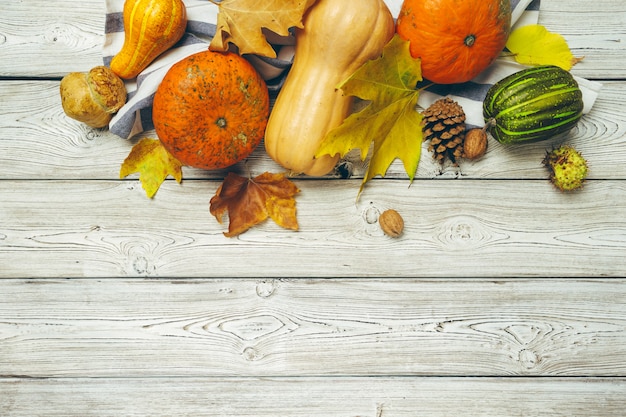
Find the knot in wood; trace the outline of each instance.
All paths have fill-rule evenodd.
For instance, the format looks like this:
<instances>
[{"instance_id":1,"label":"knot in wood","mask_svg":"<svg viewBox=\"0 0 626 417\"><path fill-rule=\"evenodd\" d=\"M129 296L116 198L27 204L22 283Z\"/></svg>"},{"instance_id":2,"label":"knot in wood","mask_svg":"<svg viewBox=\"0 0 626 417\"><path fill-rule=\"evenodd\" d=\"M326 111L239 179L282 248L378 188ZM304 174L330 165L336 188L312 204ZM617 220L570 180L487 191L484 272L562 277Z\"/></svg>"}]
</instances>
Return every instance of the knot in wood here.
<instances>
[{"instance_id":1,"label":"knot in wood","mask_svg":"<svg viewBox=\"0 0 626 417\"><path fill-rule=\"evenodd\" d=\"M251 347L247 347L243 350L242 354L245 360L250 361L254 361L258 359L260 357L255 349Z\"/></svg>"},{"instance_id":2,"label":"knot in wood","mask_svg":"<svg viewBox=\"0 0 626 417\"><path fill-rule=\"evenodd\" d=\"M518 355L518 359L520 363L525 369L529 370L533 368L538 364L539 360L538 356L533 351L526 349L522 349Z\"/></svg>"},{"instance_id":3,"label":"knot in wood","mask_svg":"<svg viewBox=\"0 0 626 417\"><path fill-rule=\"evenodd\" d=\"M266 298L272 296L276 288L275 282L273 280L269 281L264 281L258 282L256 288L256 292L259 297Z\"/></svg>"},{"instance_id":4,"label":"knot in wood","mask_svg":"<svg viewBox=\"0 0 626 417\"><path fill-rule=\"evenodd\" d=\"M376 224L380 215L380 213L379 209L372 205L370 205L364 212L364 218L367 224Z\"/></svg>"}]
</instances>

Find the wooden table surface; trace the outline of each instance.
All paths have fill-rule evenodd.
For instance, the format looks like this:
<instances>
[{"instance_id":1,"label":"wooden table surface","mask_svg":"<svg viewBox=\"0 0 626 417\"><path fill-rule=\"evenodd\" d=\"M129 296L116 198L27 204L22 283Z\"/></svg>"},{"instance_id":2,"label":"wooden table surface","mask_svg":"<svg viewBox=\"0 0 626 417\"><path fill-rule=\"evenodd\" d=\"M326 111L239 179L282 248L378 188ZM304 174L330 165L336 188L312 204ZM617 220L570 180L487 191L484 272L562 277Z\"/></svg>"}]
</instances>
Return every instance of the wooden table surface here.
<instances>
[{"instance_id":1,"label":"wooden table surface","mask_svg":"<svg viewBox=\"0 0 626 417\"><path fill-rule=\"evenodd\" d=\"M626 401L626 4L621 0L542 0L539 23L564 36L576 56L586 56L571 72L604 85L594 107L565 139L581 151L590 163L590 177L583 191L564 195L551 186L540 160L557 141L506 147L492 141L483 160L439 168L424 150L416 179L411 186L399 162L393 165L386 178L372 180L358 201L359 166L353 178L294 178L301 191L297 198L299 232L287 231L269 221L236 238L227 238L207 207L225 173L186 169L182 185L169 178L152 200L147 198L136 175L119 180L119 167L134 143L101 130L93 130L66 117L60 105L59 80L70 71L86 71L101 63L105 7L103 0L4 0L0 22L0 416L404 416L624 416ZM388 207L401 212L407 228L399 240L384 236L375 219ZM260 149L235 172L281 171Z\"/></svg>"}]
</instances>

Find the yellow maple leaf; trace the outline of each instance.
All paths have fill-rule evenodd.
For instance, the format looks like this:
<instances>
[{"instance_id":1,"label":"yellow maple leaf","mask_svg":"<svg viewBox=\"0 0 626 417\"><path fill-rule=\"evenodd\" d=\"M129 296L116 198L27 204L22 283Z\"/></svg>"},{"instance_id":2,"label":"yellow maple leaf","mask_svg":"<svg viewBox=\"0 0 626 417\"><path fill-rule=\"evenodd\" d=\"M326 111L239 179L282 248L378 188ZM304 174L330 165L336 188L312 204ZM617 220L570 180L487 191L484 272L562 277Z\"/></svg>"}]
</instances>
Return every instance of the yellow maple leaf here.
<instances>
[{"instance_id":1,"label":"yellow maple leaf","mask_svg":"<svg viewBox=\"0 0 626 417\"><path fill-rule=\"evenodd\" d=\"M359 194L368 181L378 175L384 176L388 168L395 159L401 159L410 180L413 180L420 159L422 140L422 115L416 109L419 92L416 85L422 80L420 59L411 58L408 42L396 35L385 47L381 57L367 62L338 87L345 93L371 102L363 110L352 114L339 126L327 133L315 156L340 154L342 157L352 149L361 149L361 159L365 160L373 142L373 148L367 171L362 183Z\"/></svg>"},{"instance_id":2,"label":"yellow maple leaf","mask_svg":"<svg viewBox=\"0 0 626 417\"><path fill-rule=\"evenodd\" d=\"M578 62L583 59L573 56L565 39L559 34L548 31L543 25L536 24L519 27L511 33L506 44L506 48L513 54L515 60L520 64L536 66L539 65L554 65L568 71Z\"/></svg>"},{"instance_id":3,"label":"yellow maple leaf","mask_svg":"<svg viewBox=\"0 0 626 417\"><path fill-rule=\"evenodd\" d=\"M238 47L240 54L255 54L275 58L276 54L266 39L262 29L268 30L282 36L287 36L291 27L303 28L302 18L305 12L316 0L265 0L261 2L257 0L224 0L218 3L213 1L219 8L216 33L210 43L209 48L214 51L225 51L229 49L229 43L232 43Z\"/></svg>"},{"instance_id":4,"label":"yellow maple leaf","mask_svg":"<svg viewBox=\"0 0 626 417\"><path fill-rule=\"evenodd\" d=\"M158 139L143 138L133 146L129 154L122 164L120 171L120 178L124 178L133 173L140 173L139 179L148 197L152 198L156 193L167 176L171 175L179 184L182 180L182 164L166 150Z\"/></svg>"}]
</instances>

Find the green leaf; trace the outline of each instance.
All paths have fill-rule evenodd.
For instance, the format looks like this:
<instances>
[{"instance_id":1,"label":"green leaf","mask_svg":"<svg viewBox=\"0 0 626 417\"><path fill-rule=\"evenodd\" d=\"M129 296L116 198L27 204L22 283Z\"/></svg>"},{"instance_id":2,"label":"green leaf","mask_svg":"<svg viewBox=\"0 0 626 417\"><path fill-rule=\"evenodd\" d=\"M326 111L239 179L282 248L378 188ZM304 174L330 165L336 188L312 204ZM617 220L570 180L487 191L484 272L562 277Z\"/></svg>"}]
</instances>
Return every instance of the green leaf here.
<instances>
[{"instance_id":1,"label":"green leaf","mask_svg":"<svg viewBox=\"0 0 626 417\"><path fill-rule=\"evenodd\" d=\"M564 38L559 34L550 32L542 25L535 24L523 26L513 31L510 35L507 42L506 47L513 55L515 60L520 64L536 66L541 65L555 65L569 72L573 65L583 59L574 57L569 48Z\"/></svg>"},{"instance_id":2,"label":"green leaf","mask_svg":"<svg viewBox=\"0 0 626 417\"><path fill-rule=\"evenodd\" d=\"M420 157L422 141L421 114L416 109L419 92L416 88L418 83L422 80L420 61L411 57L408 42L396 35L385 47L381 57L368 61L346 80L338 86L344 93L370 102L364 109L351 115L339 126L327 133L315 156L339 154L343 156L353 149L360 149L361 160L365 160L372 145L373 151L361 188L371 179L378 175L384 176L391 163L396 159L401 159L408 176L413 181Z\"/></svg>"}]
</instances>

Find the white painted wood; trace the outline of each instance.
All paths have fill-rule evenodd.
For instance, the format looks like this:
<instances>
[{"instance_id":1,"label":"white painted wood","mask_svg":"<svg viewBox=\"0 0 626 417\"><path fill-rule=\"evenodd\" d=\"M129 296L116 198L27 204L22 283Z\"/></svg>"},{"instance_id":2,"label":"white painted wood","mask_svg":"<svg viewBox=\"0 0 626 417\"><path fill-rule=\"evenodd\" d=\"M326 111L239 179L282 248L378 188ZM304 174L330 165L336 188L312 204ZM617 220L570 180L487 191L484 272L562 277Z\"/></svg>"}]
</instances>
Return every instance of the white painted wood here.
<instances>
[{"instance_id":1,"label":"white painted wood","mask_svg":"<svg viewBox=\"0 0 626 417\"><path fill-rule=\"evenodd\" d=\"M0 76L23 77L61 77L72 71L86 71L94 66L102 64L101 50L104 41L105 5L104 0L87 0L78 2L70 0L56 0L52 3L48 1L36 0L21 1L15 0L7 0L2 2L2 15L0 19L0 49L2 56L2 65L0 65Z\"/></svg>"},{"instance_id":2,"label":"white painted wood","mask_svg":"<svg viewBox=\"0 0 626 417\"><path fill-rule=\"evenodd\" d=\"M65 117L60 106L57 83L69 71L85 71L101 63L104 20L104 0L3 1L0 16L0 404L0 416L338 416L459 416L480 417L525 416L623 416L626 408L626 219L626 122L623 106L626 89L626 4L621 0L578 1L542 0L540 22L565 37L576 56L585 56L572 73L605 84L593 109L567 138L590 160L590 180L583 192L567 195L552 190L540 162L546 149L558 140L506 149L493 142L485 159L441 171L424 152L416 180L410 187L400 163L392 165L387 179L371 181L358 203L354 201L361 180L297 179L299 232L285 231L269 221L234 240L221 236L225 228L209 215L208 204L225 173L186 170L183 186L169 179L153 200L147 199L135 175L120 181L118 168L133 144L101 130L92 130ZM387 208L397 208L405 218L406 232L399 241L384 237L376 222L377 214ZM235 170L241 174L281 170L260 151Z\"/></svg>"},{"instance_id":3,"label":"white painted wood","mask_svg":"<svg viewBox=\"0 0 626 417\"><path fill-rule=\"evenodd\" d=\"M564 379L552 378L538 379L460 378L300 378L280 379L272 378L220 379L216 378L86 379L58 379L46 380L0 379L0 391L7 395L0 396L0 410L4 409L10 417L55 416L72 417L166 416L265 417L287 416L302 417L409 417L422 416L437 417L452 416L485 417L520 416L572 417L600 416L605 417L622 417L626 404L626 382L622 379Z\"/></svg>"},{"instance_id":4,"label":"white painted wood","mask_svg":"<svg viewBox=\"0 0 626 417\"><path fill-rule=\"evenodd\" d=\"M626 3L619 0L615 1L611 0L606 2L579 2L573 3L568 0L542 0L538 23L545 25L550 31L561 34L566 40L575 57L584 57L584 60L575 66L572 72L583 77L594 79L623 79L624 72L623 59L626 48L626 18Z\"/></svg>"},{"instance_id":5,"label":"white painted wood","mask_svg":"<svg viewBox=\"0 0 626 417\"><path fill-rule=\"evenodd\" d=\"M0 376L41 378L128 377L301 376L389 375L422 376L623 376L626 372L626 305L623 298L626 280L541 280L417 280L413 279L257 280L152 280L89 279L81 280L0 280L0 343L3 348Z\"/></svg>"},{"instance_id":6,"label":"white painted wood","mask_svg":"<svg viewBox=\"0 0 626 417\"><path fill-rule=\"evenodd\" d=\"M0 179L44 178L53 179L118 179L121 165L135 142L122 139L101 129L92 129L67 117L62 111L57 81L5 81L0 84ZM626 94L626 82L609 82L603 84L603 89L594 107L567 136L543 142L512 146L504 146L491 139L487 155L477 161L462 160L459 168L447 163L443 168L432 160L425 143L416 177L444 179L465 178L534 178L544 178L548 175L541 163L546 151L565 141L580 150L591 163L590 178L626 179L626 115L623 110L623 98ZM262 143L248 161L233 168L236 172L258 174L266 171L277 172L284 170L267 156ZM225 171L205 171L187 168L183 172L184 178L224 178ZM398 160L387 173L388 178L409 178ZM363 177L365 166L356 157L353 165L354 177ZM152 130L142 136L157 138Z\"/></svg>"},{"instance_id":7,"label":"white painted wood","mask_svg":"<svg viewBox=\"0 0 626 417\"><path fill-rule=\"evenodd\" d=\"M79 3L71 0L56 0L53 7L49 1L41 0L16 1L8 0L3 3L0 30L0 48L3 58L0 76L40 76L61 77L69 71L85 71L94 66L102 63L101 50L104 39L104 0L84 0ZM575 8L570 0L543 0L541 4L540 23L565 36L576 56L586 56L585 60L574 69L579 76L606 79L623 79L622 61L625 50L626 27L624 20L626 6L622 0L598 0L591 2L575 2Z\"/></svg>"},{"instance_id":8,"label":"white painted wood","mask_svg":"<svg viewBox=\"0 0 626 417\"><path fill-rule=\"evenodd\" d=\"M623 276L626 266L626 181L590 181L583 192L570 194L559 193L547 180L529 181L501 180L416 181L410 188L407 181L373 181L356 203L360 181L300 181L295 182L301 191L296 198L300 231L284 230L270 220L234 239L222 236L227 224L221 225L209 214L209 202L219 186L219 181L166 182L152 201L148 199L138 181L0 181L0 195L4 196L0 210L0 277L193 277L325 277L358 276L441 277L574 276ZM405 232L399 240L386 237L377 223L378 214L388 208L396 208L405 219Z\"/></svg>"}]
</instances>

